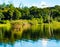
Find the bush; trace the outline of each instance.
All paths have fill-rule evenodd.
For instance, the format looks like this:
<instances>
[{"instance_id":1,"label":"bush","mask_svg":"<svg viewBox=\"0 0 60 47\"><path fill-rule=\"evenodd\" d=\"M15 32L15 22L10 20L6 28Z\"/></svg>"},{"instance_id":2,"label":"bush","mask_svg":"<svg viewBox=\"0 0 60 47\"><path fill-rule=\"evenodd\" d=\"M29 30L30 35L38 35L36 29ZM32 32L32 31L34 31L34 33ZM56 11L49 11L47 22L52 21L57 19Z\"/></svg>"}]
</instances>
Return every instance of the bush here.
<instances>
[{"instance_id":1,"label":"bush","mask_svg":"<svg viewBox=\"0 0 60 47\"><path fill-rule=\"evenodd\" d=\"M7 20L0 20L0 24L5 24L10 22Z\"/></svg>"}]
</instances>

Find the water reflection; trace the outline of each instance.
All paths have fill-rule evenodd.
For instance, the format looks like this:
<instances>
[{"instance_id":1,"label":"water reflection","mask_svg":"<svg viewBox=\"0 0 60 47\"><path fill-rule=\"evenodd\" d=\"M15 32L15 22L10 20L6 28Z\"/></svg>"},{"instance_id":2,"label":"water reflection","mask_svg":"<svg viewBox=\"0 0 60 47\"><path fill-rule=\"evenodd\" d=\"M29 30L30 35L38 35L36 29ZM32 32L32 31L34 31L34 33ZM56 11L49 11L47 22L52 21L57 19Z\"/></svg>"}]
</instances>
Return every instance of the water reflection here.
<instances>
[{"instance_id":1,"label":"water reflection","mask_svg":"<svg viewBox=\"0 0 60 47\"><path fill-rule=\"evenodd\" d=\"M20 31L18 31L14 28L15 29L6 30L5 28L1 27L0 28L0 47L18 47L16 46L21 47L60 47L60 28L56 29L52 28L54 27L48 24L44 24L40 25L33 25L26 29L24 27L24 30L22 26ZM52 44L53 44L53 45L52 46Z\"/></svg>"},{"instance_id":2,"label":"water reflection","mask_svg":"<svg viewBox=\"0 0 60 47\"><path fill-rule=\"evenodd\" d=\"M47 47L48 41L47 39L42 39L42 45L43 47Z\"/></svg>"}]
</instances>

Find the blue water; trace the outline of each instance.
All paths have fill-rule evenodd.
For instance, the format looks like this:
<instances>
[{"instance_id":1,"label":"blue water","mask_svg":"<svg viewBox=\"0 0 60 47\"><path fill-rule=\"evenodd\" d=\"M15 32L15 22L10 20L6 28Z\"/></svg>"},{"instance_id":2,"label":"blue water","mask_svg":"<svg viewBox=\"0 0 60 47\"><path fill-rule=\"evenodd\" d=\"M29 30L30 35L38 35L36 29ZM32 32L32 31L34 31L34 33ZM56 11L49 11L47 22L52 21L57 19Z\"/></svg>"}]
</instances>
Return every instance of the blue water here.
<instances>
[{"instance_id":1,"label":"blue water","mask_svg":"<svg viewBox=\"0 0 60 47\"><path fill-rule=\"evenodd\" d=\"M60 40L56 41L58 40L53 40L43 39L41 40L34 41L30 40L26 41L22 40L19 40L15 42L12 44L0 43L0 47L60 47Z\"/></svg>"}]
</instances>

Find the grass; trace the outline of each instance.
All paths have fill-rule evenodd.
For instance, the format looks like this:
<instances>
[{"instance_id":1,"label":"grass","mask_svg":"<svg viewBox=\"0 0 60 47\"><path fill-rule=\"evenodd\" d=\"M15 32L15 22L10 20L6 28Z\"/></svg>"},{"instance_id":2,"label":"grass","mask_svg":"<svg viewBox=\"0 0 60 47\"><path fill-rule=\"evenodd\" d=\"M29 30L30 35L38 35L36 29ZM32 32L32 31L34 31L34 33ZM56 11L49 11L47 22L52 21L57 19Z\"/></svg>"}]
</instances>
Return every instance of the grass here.
<instances>
[{"instance_id":1,"label":"grass","mask_svg":"<svg viewBox=\"0 0 60 47\"><path fill-rule=\"evenodd\" d=\"M52 24L53 28L54 29L60 29L60 22L55 21L54 20Z\"/></svg>"},{"instance_id":2,"label":"grass","mask_svg":"<svg viewBox=\"0 0 60 47\"><path fill-rule=\"evenodd\" d=\"M0 24L0 28L7 30L10 30L11 26L10 22L9 21L5 24Z\"/></svg>"},{"instance_id":3,"label":"grass","mask_svg":"<svg viewBox=\"0 0 60 47\"><path fill-rule=\"evenodd\" d=\"M7 29L5 30L9 30L11 27L11 23L14 24L19 24L19 26L24 26L21 28L25 28L23 29L30 27L32 25L38 25L38 21L34 19L32 20L16 20L8 21L7 19L6 24L0 24L0 29L1 27ZM40 24L45 24L46 26L50 26L54 29L60 29L60 22L54 21L53 22L49 24L47 23L42 23Z\"/></svg>"}]
</instances>

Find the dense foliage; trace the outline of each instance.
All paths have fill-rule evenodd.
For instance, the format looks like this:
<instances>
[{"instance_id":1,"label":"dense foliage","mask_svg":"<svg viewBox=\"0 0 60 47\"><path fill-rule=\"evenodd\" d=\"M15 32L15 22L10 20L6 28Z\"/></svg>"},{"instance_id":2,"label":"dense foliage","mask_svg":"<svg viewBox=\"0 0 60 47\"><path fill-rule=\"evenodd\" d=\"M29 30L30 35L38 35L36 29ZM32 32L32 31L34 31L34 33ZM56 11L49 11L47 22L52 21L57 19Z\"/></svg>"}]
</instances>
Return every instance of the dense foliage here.
<instances>
[{"instance_id":1,"label":"dense foliage","mask_svg":"<svg viewBox=\"0 0 60 47\"><path fill-rule=\"evenodd\" d=\"M60 6L57 5L53 7L41 8L39 8L35 6L29 7L31 8L25 7L22 8L18 7L19 8L13 6L15 5L12 4L7 4L9 5L3 4L1 4L0 7L0 20L14 20L25 19L29 19L29 20L34 18L37 19L41 19L39 20L43 19L43 22L48 22L54 20L60 21Z\"/></svg>"}]
</instances>

